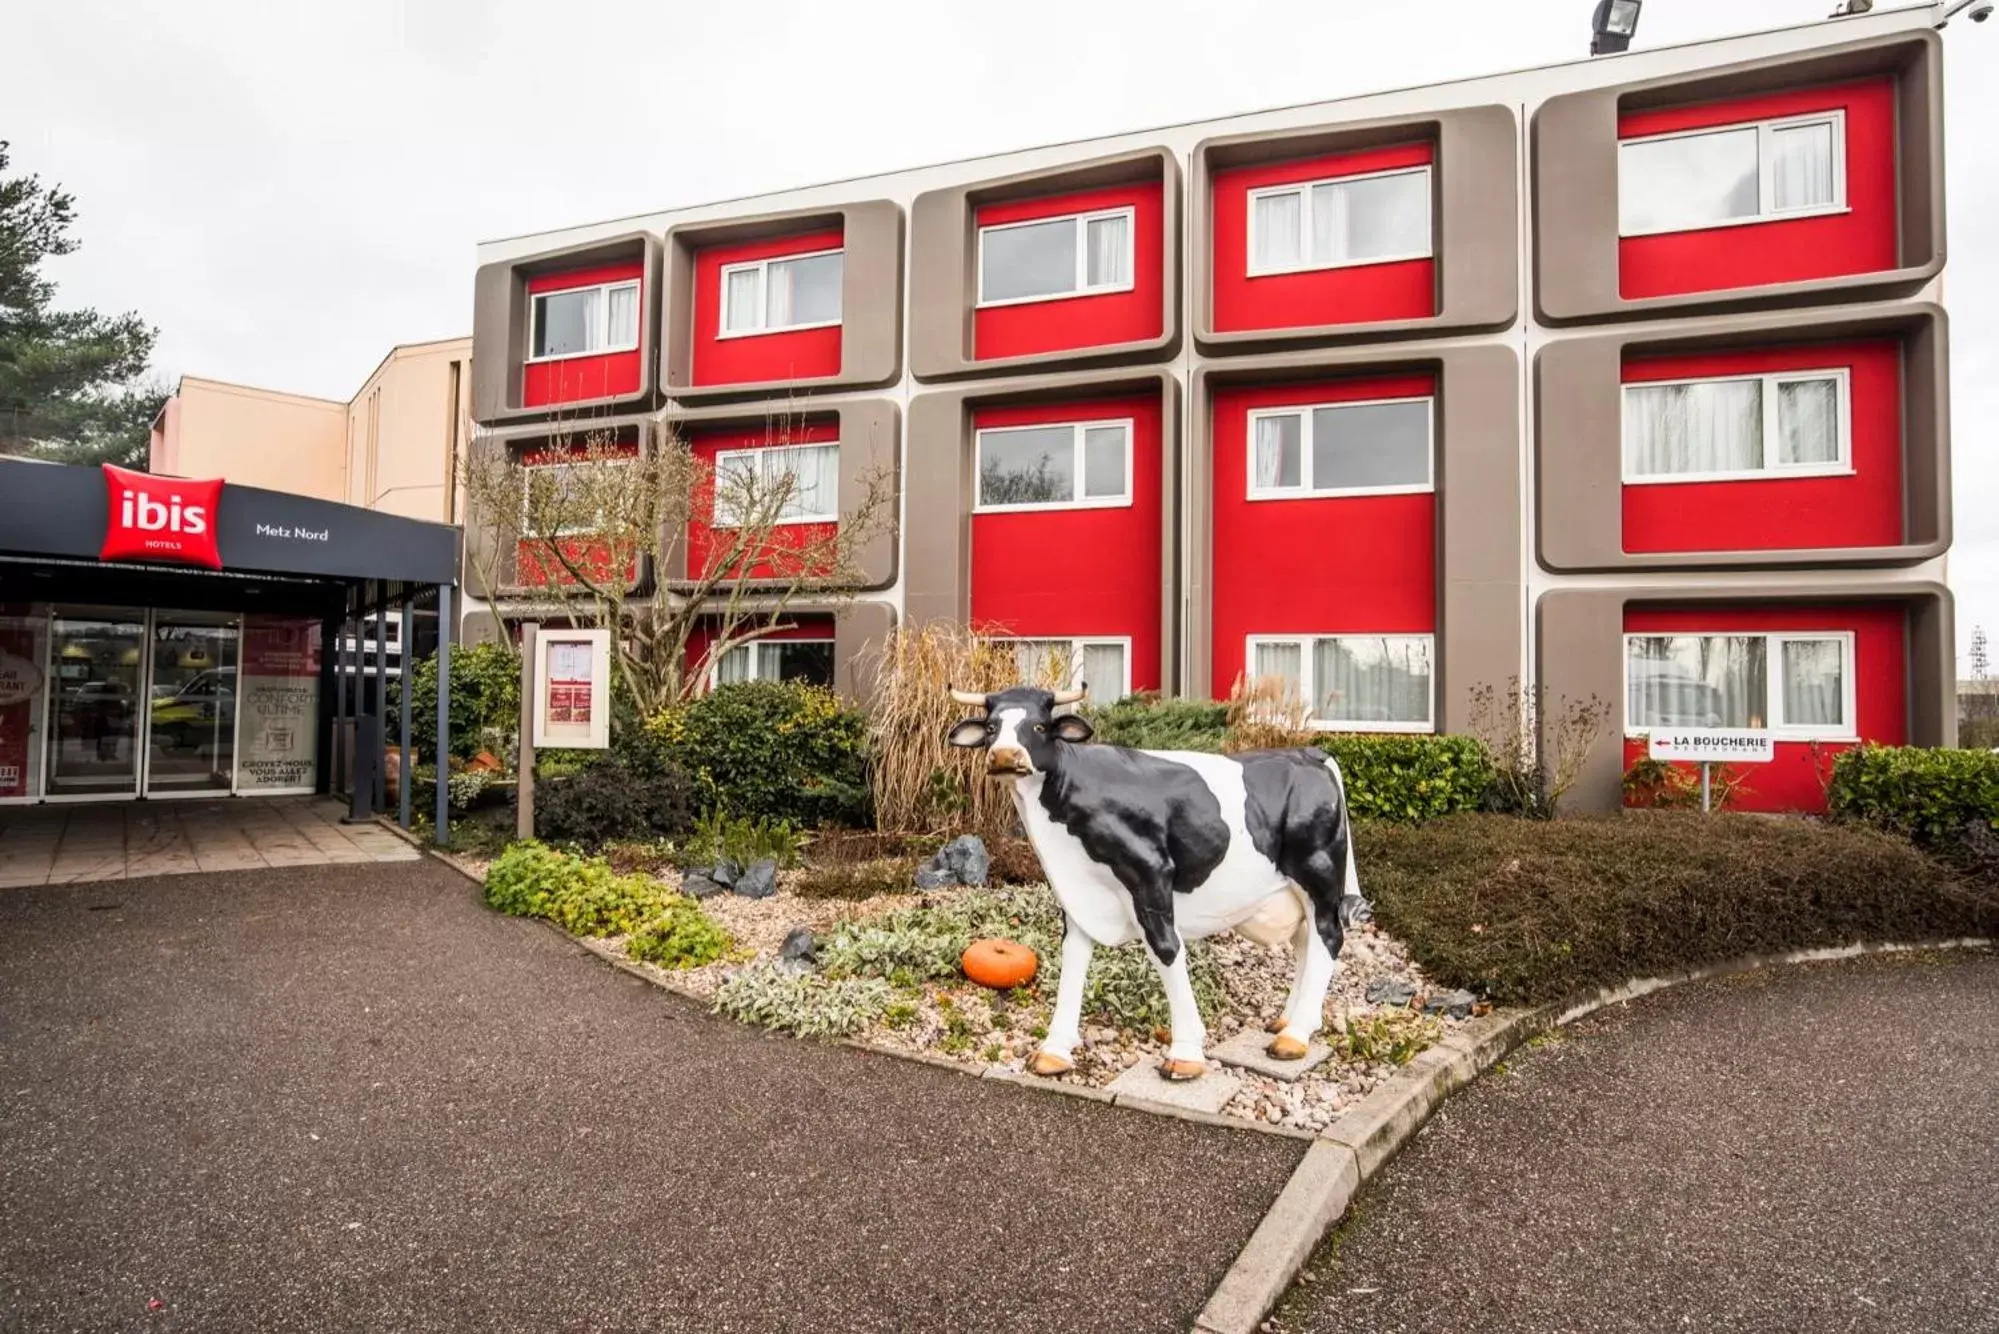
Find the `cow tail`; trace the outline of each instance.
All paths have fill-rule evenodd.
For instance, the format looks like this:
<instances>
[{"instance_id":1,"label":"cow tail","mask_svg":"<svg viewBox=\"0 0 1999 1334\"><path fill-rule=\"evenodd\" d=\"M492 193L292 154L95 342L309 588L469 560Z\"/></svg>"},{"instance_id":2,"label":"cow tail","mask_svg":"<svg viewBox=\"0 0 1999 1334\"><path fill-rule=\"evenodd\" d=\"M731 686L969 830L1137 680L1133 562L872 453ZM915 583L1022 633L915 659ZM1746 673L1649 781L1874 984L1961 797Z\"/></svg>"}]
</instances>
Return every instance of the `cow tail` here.
<instances>
[{"instance_id":1,"label":"cow tail","mask_svg":"<svg viewBox=\"0 0 1999 1334\"><path fill-rule=\"evenodd\" d=\"M1338 799L1339 838L1344 847L1345 866L1342 895L1339 912L1342 926L1347 929L1372 920L1372 907L1360 892L1350 810L1342 773L1335 757L1325 752L1322 759L1332 777Z\"/></svg>"}]
</instances>

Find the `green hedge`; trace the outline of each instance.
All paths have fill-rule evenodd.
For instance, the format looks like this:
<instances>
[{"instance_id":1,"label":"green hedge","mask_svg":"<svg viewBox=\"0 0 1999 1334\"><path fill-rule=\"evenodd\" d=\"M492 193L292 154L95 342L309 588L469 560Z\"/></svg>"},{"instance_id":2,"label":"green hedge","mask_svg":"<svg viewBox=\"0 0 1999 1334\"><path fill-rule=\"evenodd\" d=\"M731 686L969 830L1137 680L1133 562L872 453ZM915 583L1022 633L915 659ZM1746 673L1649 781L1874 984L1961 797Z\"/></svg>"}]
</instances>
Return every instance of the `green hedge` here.
<instances>
[{"instance_id":1,"label":"green hedge","mask_svg":"<svg viewBox=\"0 0 1999 1334\"><path fill-rule=\"evenodd\" d=\"M1216 703L1162 698L1152 692L1142 692L1107 705L1087 707L1081 711L1092 726L1097 742L1149 750L1221 751L1227 738L1227 705Z\"/></svg>"},{"instance_id":2,"label":"green hedge","mask_svg":"<svg viewBox=\"0 0 1999 1334\"><path fill-rule=\"evenodd\" d=\"M452 755L469 760L489 745L495 747L499 758L510 767L515 760L509 743L518 730L520 660L509 648L491 642L470 646L455 646L451 655L450 723ZM437 663L433 655L414 664L412 692L412 743L421 758L434 763L436 745ZM399 718L401 677L389 684L390 719Z\"/></svg>"},{"instance_id":3,"label":"green hedge","mask_svg":"<svg viewBox=\"0 0 1999 1334\"><path fill-rule=\"evenodd\" d=\"M1326 734L1313 743L1338 761L1354 818L1416 822L1479 809L1493 788L1494 772L1488 752L1476 738L1456 735Z\"/></svg>"},{"instance_id":4,"label":"green hedge","mask_svg":"<svg viewBox=\"0 0 1999 1334\"><path fill-rule=\"evenodd\" d=\"M827 824L867 824L870 807L866 778L867 726L864 714L846 707L827 689L795 683L758 681L723 685L708 694L664 710L647 720L645 731L661 757L692 778L702 810L743 817L785 820L804 829Z\"/></svg>"},{"instance_id":5,"label":"green hedge","mask_svg":"<svg viewBox=\"0 0 1999 1334\"><path fill-rule=\"evenodd\" d=\"M532 839L511 845L488 867L484 896L489 906L510 915L541 917L576 935L599 937L619 935L631 936L627 951L634 957L670 967L695 967L722 957L733 946L727 934L701 911L699 905L644 874L618 874L601 858L586 859L552 849Z\"/></svg>"},{"instance_id":6,"label":"green hedge","mask_svg":"<svg viewBox=\"0 0 1999 1334\"><path fill-rule=\"evenodd\" d=\"M1900 833L1928 845L1960 837L1967 825L1979 823L1999 830L1999 753L1983 750L1867 746L1847 750L1835 758L1828 798L1832 813Z\"/></svg>"}]
</instances>

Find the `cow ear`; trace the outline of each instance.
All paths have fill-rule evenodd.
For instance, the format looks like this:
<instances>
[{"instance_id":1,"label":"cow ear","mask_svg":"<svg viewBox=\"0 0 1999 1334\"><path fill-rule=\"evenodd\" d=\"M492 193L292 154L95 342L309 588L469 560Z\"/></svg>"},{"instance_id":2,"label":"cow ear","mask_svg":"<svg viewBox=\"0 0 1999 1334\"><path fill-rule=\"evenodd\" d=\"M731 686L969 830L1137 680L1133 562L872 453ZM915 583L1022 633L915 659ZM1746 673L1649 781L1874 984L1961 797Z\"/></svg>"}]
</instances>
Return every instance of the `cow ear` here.
<instances>
[{"instance_id":1,"label":"cow ear","mask_svg":"<svg viewBox=\"0 0 1999 1334\"><path fill-rule=\"evenodd\" d=\"M955 724L947 734L947 741L954 747L972 748L985 746L989 740L987 720L981 719L968 719Z\"/></svg>"},{"instance_id":2,"label":"cow ear","mask_svg":"<svg viewBox=\"0 0 1999 1334\"><path fill-rule=\"evenodd\" d=\"M1093 728L1085 719L1078 715L1063 715L1053 721L1052 733L1056 740L1078 743L1088 742L1094 735Z\"/></svg>"}]
</instances>

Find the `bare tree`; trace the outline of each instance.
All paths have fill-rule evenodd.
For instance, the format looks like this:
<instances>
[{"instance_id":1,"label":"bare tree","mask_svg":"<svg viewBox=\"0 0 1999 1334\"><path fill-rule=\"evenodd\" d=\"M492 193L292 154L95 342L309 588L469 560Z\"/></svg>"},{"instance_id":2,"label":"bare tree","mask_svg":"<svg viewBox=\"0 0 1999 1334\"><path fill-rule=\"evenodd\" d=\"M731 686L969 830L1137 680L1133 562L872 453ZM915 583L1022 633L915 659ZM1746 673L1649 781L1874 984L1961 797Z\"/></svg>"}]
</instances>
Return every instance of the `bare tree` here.
<instances>
[{"instance_id":1,"label":"bare tree","mask_svg":"<svg viewBox=\"0 0 1999 1334\"><path fill-rule=\"evenodd\" d=\"M1524 685L1516 676L1502 691L1485 682L1472 688L1468 730L1484 744L1492 758L1495 772L1497 804L1503 809L1541 818L1553 818L1562 799L1580 778L1590 755L1607 731L1613 708L1595 694L1580 700L1551 695L1540 685Z\"/></svg>"},{"instance_id":2,"label":"bare tree","mask_svg":"<svg viewBox=\"0 0 1999 1334\"><path fill-rule=\"evenodd\" d=\"M871 450L877 463L861 479L860 496L841 495L837 522L803 522L794 517L801 484L796 468L748 466L718 470L675 434L635 447L599 424L562 425L535 454L520 457L496 448L473 449L464 476L468 528L477 532L477 572L488 596L513 591L551 618L611 630L618 675L638 710L647 714L699 691L714 665L732 649L786 624L786 617L803 602L819 607L850 599L863 581L859 555L894 515L893 473L883 464L893 443L843 439L841 450ZM785 450L798 436L795 418L769 420L764 447ZM641 575L650 567L656 587L644 592ZM691 663L688 648L699 641L704 647Z\"/></svg>"}]
</instances>

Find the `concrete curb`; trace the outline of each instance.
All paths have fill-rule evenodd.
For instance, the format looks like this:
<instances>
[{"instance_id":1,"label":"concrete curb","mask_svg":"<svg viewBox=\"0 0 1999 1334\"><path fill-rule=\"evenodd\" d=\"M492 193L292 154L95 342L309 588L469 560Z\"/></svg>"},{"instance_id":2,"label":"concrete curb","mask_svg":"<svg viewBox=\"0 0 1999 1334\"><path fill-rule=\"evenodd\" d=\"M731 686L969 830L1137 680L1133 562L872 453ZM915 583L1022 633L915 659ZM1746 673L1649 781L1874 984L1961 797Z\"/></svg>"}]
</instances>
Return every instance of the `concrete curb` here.
<instances>
[{"instance_id":1,"label":"concrete curb","mask_svg":"<svg viewBox=\"0 0 1999 1334\"><path fill-rule=\"evenodd\" d=\"M1193 1328L1201 1334L1254 1334L1278 1303L1323 1236L1345 1213L1354 1195L1407 1144L1448 1096L1494 1066L1519 1045L1545 1031L1675 985L1787 965L1835 961L1876 954L1993 947L1992 939L1961 938L1935 942L1864 944L1752 956L1657 977L1639 979L1565 1002L1491 1014L1466 1026L1415 1057L1402 1072L1375 1089L1320 1135L1205 1305Z\"/></svg>"}]
</instances>

